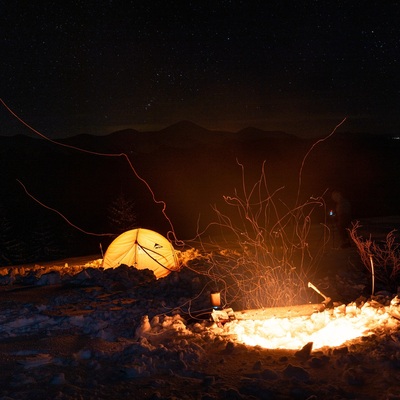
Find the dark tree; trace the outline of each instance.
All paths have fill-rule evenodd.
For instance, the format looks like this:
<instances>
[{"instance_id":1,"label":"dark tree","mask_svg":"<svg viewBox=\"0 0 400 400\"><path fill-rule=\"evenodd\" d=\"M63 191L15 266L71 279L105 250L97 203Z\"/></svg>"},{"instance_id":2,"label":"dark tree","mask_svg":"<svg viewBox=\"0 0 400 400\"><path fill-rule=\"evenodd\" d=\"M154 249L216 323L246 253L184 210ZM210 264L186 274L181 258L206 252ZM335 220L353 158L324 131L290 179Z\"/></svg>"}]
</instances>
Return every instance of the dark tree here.
<instances>
[{"instance_id":1,"label":"dark tree","mask_svg":"<svg viewBox=\"0 0 400 400\"><path fill-rule=\"evenodd\" d=\"M135 204L132 200L127 199L122 192L111 204L108 209L108 219L111 226L112 231L116 231L118 234L136 227L136 219Z\"/></svg>"},{"instance_id":2,"label":"dark tree","mask_svg":"<svg viewBox=\"0 0 400 400\"><path fill-rule=\"evenodd\" d=\"M18 236L11 221L7 216L7 212L5 208L0 204L0 266L4 266L13 265L24 261L25 257L25 247L24 245Z\"/></svg>"},{"instance_id":3,"label":"dark tree","mask_svg":"<svg viewBox=\"0 0 400 400\"><path fill-rule=\"evenodd\" d=\"M58 239L57 232L57 228L47 220L41 219L33 230L30 243L30 261L42 261L53 260L59 257L63 257L64 253Z\"/></svg>"}]
</instances>

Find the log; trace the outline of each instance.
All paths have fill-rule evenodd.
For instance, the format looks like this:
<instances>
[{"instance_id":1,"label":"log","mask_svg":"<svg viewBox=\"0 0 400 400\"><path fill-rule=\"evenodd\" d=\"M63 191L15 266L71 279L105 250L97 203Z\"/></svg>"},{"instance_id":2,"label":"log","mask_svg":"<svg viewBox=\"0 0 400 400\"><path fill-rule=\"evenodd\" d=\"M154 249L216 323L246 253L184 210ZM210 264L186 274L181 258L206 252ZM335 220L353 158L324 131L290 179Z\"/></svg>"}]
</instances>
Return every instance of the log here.
<instances>
[{"instance_id":1,"label":"log","mask_svg":"<svg viewBox=\"0 0 400 400\"><path fill-rule=\"evenodd\" d=\"M262 320L272 318L285 318L305 316L309 316L316 312L320 312L324 311L326 307L326 303L318 303L316 304L306 304L290 306L276 307L267 308L261 309L254 309L239 311L235 311L235 315L236 319L241 320L247 320L245 319L254 320Z\"/></svg>"},{"instance_id":2,"label":"log","mask_svg":"<svg viewBox=\"0 0 400 400\"><path fill-rule=\"evenodd\" d=\"M259 309L254 309L235 311L231 308L220 310L213 310L210 317L216 322L220 324L235 320L264 320L274 318L289 318L305 316L309 316L317 312L323 312L326 308L326 302L315 304L306 304L290 306L274 307Z\"/></svg>"}]
</instances>

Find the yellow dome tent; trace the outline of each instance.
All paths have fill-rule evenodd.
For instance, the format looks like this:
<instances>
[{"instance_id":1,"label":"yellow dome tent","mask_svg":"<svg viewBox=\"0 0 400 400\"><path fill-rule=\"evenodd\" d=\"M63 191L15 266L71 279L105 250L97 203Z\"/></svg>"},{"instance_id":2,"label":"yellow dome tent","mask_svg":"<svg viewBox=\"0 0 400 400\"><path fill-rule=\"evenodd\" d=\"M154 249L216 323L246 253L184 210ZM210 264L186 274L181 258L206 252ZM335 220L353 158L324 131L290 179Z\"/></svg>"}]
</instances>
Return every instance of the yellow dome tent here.
<instances>
[{"instance_id":1,"label":"yellow dome tent","mask_svg":"<svg viewBox=\"0 0 400 400\"><path fill-rule=\"evenodd\" d=\"M167 276L170 272L179 270L179 267L175 251L170 241L160 234L151 230L139 228L124 232L116 238L109 246L104 256L102 265L104 269L115 268L123 264L134 267L138 269L148 269L153 271L157 279Z\"/></svg>"}]
</instances>

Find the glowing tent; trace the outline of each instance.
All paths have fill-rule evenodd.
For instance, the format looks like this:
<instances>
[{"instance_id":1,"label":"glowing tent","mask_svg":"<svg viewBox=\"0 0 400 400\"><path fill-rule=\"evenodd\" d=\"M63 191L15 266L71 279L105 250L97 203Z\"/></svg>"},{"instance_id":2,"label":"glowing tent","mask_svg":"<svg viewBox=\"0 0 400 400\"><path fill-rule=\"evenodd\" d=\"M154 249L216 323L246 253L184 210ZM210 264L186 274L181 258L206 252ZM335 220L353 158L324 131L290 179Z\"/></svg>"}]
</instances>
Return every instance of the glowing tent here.
<instances>
[{"instance_id":1,"label":"glowing tent","mask_svg":"<svg viewBox=\"0 0 400 400\"><path fill-rule=\"evenodd\" d=\"M124 232L115 239L109 246L104 256L102 268L115 268L122 264L134 267L138 269L149 269L153 271L157 279L167 276L170 272L179 270L176 254L172 244L163 236L158 233L147 229L139 228Z\"/></svg>"}]
</instances>

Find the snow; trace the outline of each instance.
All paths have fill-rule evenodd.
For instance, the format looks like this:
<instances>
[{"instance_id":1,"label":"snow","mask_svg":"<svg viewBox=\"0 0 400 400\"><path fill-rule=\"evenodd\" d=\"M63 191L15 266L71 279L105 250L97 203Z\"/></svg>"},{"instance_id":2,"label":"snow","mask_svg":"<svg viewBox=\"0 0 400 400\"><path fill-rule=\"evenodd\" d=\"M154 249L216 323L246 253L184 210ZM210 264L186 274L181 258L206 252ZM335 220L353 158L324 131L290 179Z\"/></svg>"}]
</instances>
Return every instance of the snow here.
<instances>
[{"instance_id":1,"label":"snow","mask_svg":"<svg viewBox=\"0 0 400 400\"><path fill-rule=\"evenodd\" d=\"M260 346L266 348L299 349L312 341L314 349L320 349L326 346L335 347L343 345L347 341L366 336L378 329L385 329L389 332L398 328L399 324L390 314L390 306L385 307L379 304L379 307L372 307L370 302L366 302L362 307L358 307L354 304L320 312L307 316L288 318L270 318L263 320L235 320L224 325L224 333L235 336L236 341L253 346Z\"/></svg>"},{"instance_id":2,"label":"snow","mask_svg":"<svg viewBox=\"0 0 400 400\"><path fill-rule=\"evenodd\" d=\"M391 311L397 311L399 300L394 293L382 293L369 298L361 297L347 304L338 304L307 316L262 318L262 310L255 319L240 319L240 310L235 310L237 318L221 324L211 319L210 292L204 290L208 280L187 267L158 281L150 271L122 266L114 270L100 270L101 259L67 260L53 264L3 268L0 274L0 339L0 399L114 399L122 398L143 399L328 399L400 399L400 342L399 323ZM354 275L345 269L329 276L331 287L342 284L348 290ZM361 280L352 281L354 292L360 294ZM326 282L326 276L318 284Z\"/></svg>"}]
</instances>

